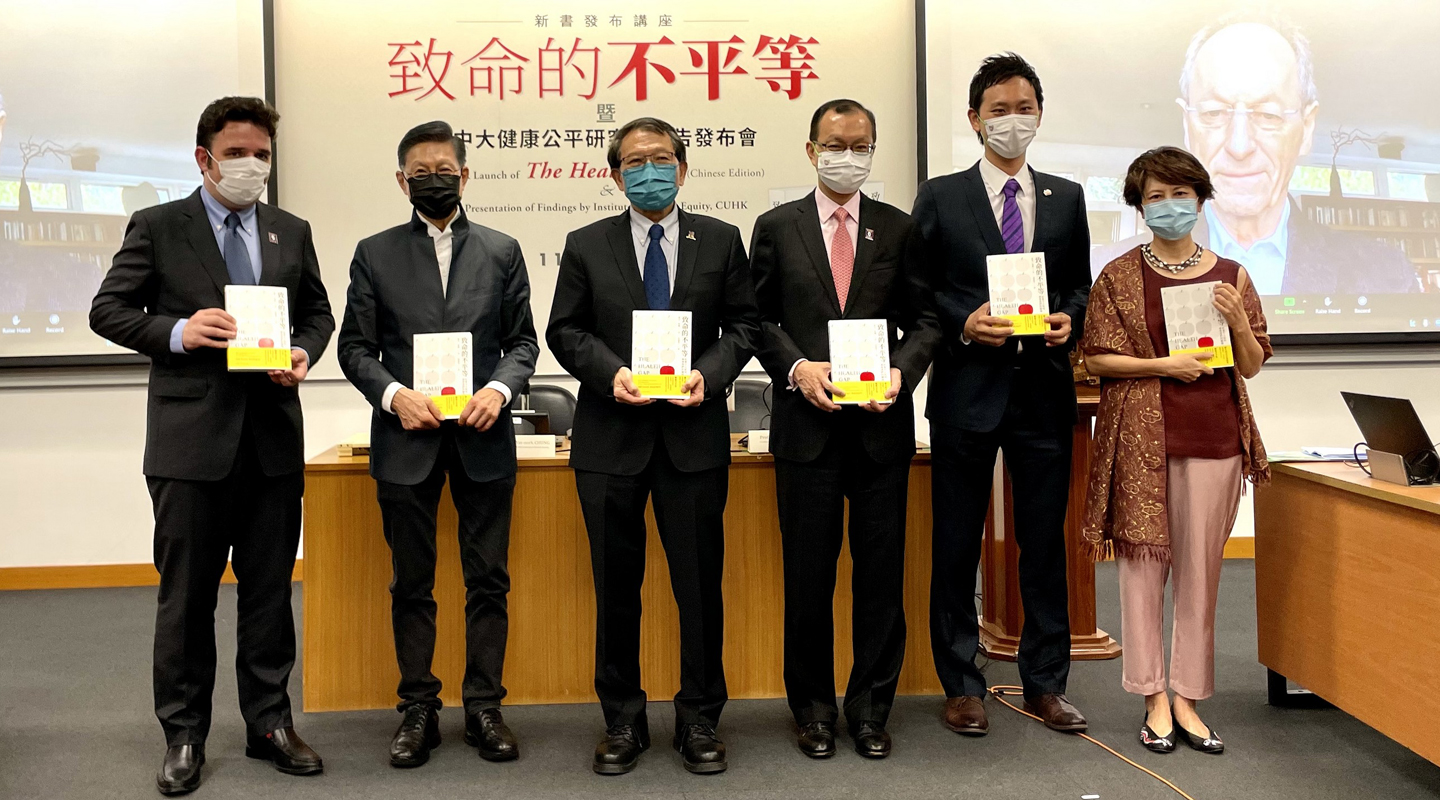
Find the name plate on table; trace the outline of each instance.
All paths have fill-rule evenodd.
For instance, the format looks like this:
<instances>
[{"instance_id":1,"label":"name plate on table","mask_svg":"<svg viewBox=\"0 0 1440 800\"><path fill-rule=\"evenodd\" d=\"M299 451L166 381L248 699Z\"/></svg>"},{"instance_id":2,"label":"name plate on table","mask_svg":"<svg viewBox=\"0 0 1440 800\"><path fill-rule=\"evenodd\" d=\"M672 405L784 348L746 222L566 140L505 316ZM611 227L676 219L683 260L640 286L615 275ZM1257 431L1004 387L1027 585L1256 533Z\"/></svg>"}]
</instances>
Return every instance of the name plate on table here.
<instances>
[{"instance_id":1,"label":"name plate on table","mask_svg":"<svg viewBox=\"0 0 1440 800\"><path fill-rule=\"evenodd\" d=\"M545 434L517 434L515 438L517 459L542 458L554 457L557 452L557 436Z\"/></svg>"},{"instance_id":2,"label":"name plate on table","mask_svg":"<svg viewBox=\"0 0 1440 800\"><path fill-rule=\"evenodd\" d=\"M1045 319L1050 313L1044 253L1021 253L987 256L990 308L990 315L1009 319L1014 326L1013 335L1043 335L1047 328Z\"/></svg>"},{"instance_id":3,"label":"name plate on table","mask_svg":"<svg viewBox=\"0 0 1440 800\"><path fill-rule=\"evenodd\" d=\"M831 320L828 324L831 383L845 395L831 398L837 404L864 404L869 402L890 403L885 394L890 390L890 359L886 319L860 319L856 320Z\"/></svg>"},{"instance_id":4,"label":"name plate on table","mask_svg":"<svg viewBox=\"0 0 1440 800\"><path fill-rule=\"evenodd\" d=\"M692 314L688 311L665 311L635 310L632 317L632 345L631 370L635 386L643 397L661 399L687 399L690 393L682 388L689 380L691 369L691 336Z\"/></svg>"},{"instance_id":5,"label":"name plate on table","mask_svg":"<svg viewBox=\"0 0 1440 800\"><path fill-rule=\"evenodd\" d=\"M1213 357L1204 363L1213 368L1233 367L1235 363L1229 325L1214 303L1215 290L1220 281L1161 288L1162 305L1170 354L1211 353Z\"/></svg>"},{"instance_id":6,"label":"name plate on table","mask_svg":"<svg viewBox=\"0 0 1440 800\"><path fill-rule=\"evenodd\" d=\"M226 358L228 371L256 371L285 370L291 367L290 328L288 314L288 293L286 287L239 285L224 286L225 310L236 320L237 336L228 343Z\"/></svg>"},{"instance_id":7,"label":"name plate on table","mask_svg":"<svg viewBox=\"0 0 1440 800\"><path fill-rule=\"evenodd\" d=\"M473 394L473 342L471 332L459 333L439 333L415 334L413 342L413 389L432 399L446 420L458 419Z\"/></svg>"}]
</instances>

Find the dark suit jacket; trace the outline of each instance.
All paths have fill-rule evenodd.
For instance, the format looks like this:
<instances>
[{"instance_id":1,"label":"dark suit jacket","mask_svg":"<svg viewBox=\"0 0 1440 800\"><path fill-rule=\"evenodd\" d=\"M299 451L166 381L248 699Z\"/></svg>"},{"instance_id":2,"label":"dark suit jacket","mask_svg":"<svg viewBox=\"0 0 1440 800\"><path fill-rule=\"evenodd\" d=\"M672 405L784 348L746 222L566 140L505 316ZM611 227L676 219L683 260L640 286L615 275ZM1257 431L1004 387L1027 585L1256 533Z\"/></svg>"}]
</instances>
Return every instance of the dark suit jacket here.
<instances>
[{"instance_id":1,"label":"dark suit jacket","mask_svg":"<svg viewBox=\"0 0 1440 800\"><path fill-rule=\"evenodd\" d=\"M432 472L441 448L444 429L452 429L467 477L477 482L513 477L516 467L514 432L508 407L485 433L449 420L436 430L405 431L398 416L382 409L383 392L394 381L413 389L413 336L418 333L469 332L473 335L473 392L492 380L504 383L516 397L533 373L539 350L529 303L530 288L521 249L515 238L469 222L462 209L451 223L454 233L448 290L443 290L434 245L424 222L416 213L408 224L394 227L359 242L353 259L345 313L339 338L339 358L345 375L372 405L370 470L377 480L406 485L418 484Z\"/></svg>"},{"instance_id":2,"label":"dark suit jacket","mask_svg":"<svg viewBox=\"0 0 1440 800\"><path fill-rule=\"evenodd\" d=\"M1281 293L1287 295L1345 295L1414 293L1422 291L1416 266L1399 250L1382 243L1361 232L1333 230L1311 220L1292 198L1287 230L1288 248ZM1147 231L1095 250L1091 258L1092 273L1097 276L1106 264L1152 238ZM1196 240L1204 245L1209 243L1208 218L1202 213L1193 233Z\"/></svg>"},{"instance_id":3,"label":"dark suit jacket","mask_svg":"<svg viewBox=\"0 0 1440 800\"><path fill-rule=\"evenodd\" d=\"M301 471L304 465L302 416L297 387L279 387L265 373L229 373L224 349L202 348L187 354L170 353L170 335L177 321L205 308L224 308L223 288L230 279L198 189L189 197L136 212L129 222L123 242L91 305L90 326L98 335L150 357L147 438L143 472L150 477L211 481L225 478L234 466L243 426L248 424L256 442L260 466L266 475L275 476ZM260 284L287 288L292 346L308 352L312 370L328 346L334 323L307 222L271 205L256 206L262 265Z\"/></svg>"},{"instance_id":4,"label":"dark suit jacket","mask_svg":"<svg viewBox=\"0 0 1440 800\"><path fill-rule=\"evenodd\" d=\"M918 264L907 264L902 256L913 225L908 214L892 206L861 196L854 266L844 312L840 310L817 209L814 193L766 212L756 222L751 245L751 266L762 323L759 357L774 385L770 449L778 457L805 462L818 458L832 434L858 436L872 459L888 463L909 459L914 453L913 390L924 376L940 334L930 294ZM849 405L833 413L818 410L797 391L788 390L790 368L800 359L829 361L829 321L839 319L878 319L888 320L891 365L902 371L902 389L890 409L878 415Z\"/></svg>"},{"instance_id":5,"label":"dark suit jacket","mask_svg":"<svg viewBox=\"0 0 1440 800\"><path fill-rule=\"evenodd\" d=\"M1058 428L1072 426L1076 418L1076 399L1068 353L1083 336L1083 321L1091 283L1089 264L1089 230L1082 187L1072 181L1031 170L1037 195L1032 252L1044 252L1051 312L1069 314L1073 331L1066 347L1047 347L1041 337L1028 337L1022 354L1015 336L998 348L977 343L963 344L961 338L967 317L989 298L986 256L1006 252L977 164L965 171L932 179L920 186L914 209L914 228L907 257L925 266L937 307L944 340L937 349L927 397L928 419L977 433L994 430L1002 420L1013 389L1023 393L1025 404Z\"/></svg>"},{"instance_id":6,"label":"dark suit jacket","mask_svg":"<svg viewBox=\"0 0 1440 800\"><path fill-rule=\"evenodd\" d=\"M676 274L669 309L693 312L691 365L705 377L705 399L698 407L681 408L661 400L640 408L616 402L612 390L615 372L630 363L632 311L648 309L628 211L569 233L562 256L546 341L562 366L581 383L573 429L570 464L577 469L617 475L636 475L645 468L660 441L680 471L693 472L728 465L730 446L726 392L755 351L759 326L748 262L738 229L715 218L679 212Z\"/></svg>"}]
</instances>

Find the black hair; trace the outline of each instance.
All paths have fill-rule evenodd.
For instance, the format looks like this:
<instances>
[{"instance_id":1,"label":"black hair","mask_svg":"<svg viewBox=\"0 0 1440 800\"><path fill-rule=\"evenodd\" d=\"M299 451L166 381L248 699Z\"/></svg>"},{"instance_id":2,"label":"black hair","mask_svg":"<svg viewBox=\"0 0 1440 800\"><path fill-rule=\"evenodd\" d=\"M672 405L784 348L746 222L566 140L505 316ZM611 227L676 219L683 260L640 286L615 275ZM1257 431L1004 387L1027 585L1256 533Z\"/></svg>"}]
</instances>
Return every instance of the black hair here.
<instances>
[{"instance_id":1,"label":"black hair","mask_svg":"<svg viewBox=\"0 0 1440 800\"><path fill-rule=\"evenodd\" d=\"M971 81L969 95L969 108L978 114L983 101L984 92L988 89L1017 77L1023 78L1030 83L1034 91L1037 103L1043 111L1043 91L1039 77L1031 65L1015 52L1006 53L992 55L984 59ZM977 131L977 137L983 142L983 138Z\"/></svg>"},{"instance_id":2,"label":"black hair","mask_svg":"<svg viewBox=\"0 0 1440 800\"><path fill-rule=\"evenodd\" d=\"M262 99L254 97L231 96L215 100L205 108L200 117L197 127L196 144L208 151L212 145L214 137L232 122L247 122L263 129L272 140L276 136L280 115L273 107Z\"/></svg>"},{"instance_id":3,"label":"black hair","mask_svg":"<svg viewBox=\"0 0 1440 800\"><path fill-rule=\"evenodd\" d=\"M831 112L842 114L862 112L868 117L871 128L872 144L878 137L874 113L857 101L846 99L835 99L822 104L812 115L809 134L809 139L813 142L817 140L819 133L819 125L825 115Z\"/></svg>"},{"instance_id":4,"label":"black hair","mask_svg":"<svg viewBox=\"0 0 1440 800\"><path fill-rule=\"evenodd\" d=\"M667 135L670 139L676 160L682 163L686 161L685 145L675 128L665 121L652 117L641 117L626 123L615 132L607 150L607 162L612 169L620 169L620 149L623 141L631 132L640 131Z\"/></svg>"},{"instance_id":5,"label":"black hair","mask_svg":"<svg viewBox=\"0 0 1440 800\"><path fill-rule=\"evenodd\" d=\"M411 149L419 144L448 142L452 144L459 165L462 169L466 163L466 155L464 142L456 136L449 123L439 120L419 124L407 131L402 138L397 149L398 166L403 170L405 166L406 157Z\"/></svg>"}]
</instances>

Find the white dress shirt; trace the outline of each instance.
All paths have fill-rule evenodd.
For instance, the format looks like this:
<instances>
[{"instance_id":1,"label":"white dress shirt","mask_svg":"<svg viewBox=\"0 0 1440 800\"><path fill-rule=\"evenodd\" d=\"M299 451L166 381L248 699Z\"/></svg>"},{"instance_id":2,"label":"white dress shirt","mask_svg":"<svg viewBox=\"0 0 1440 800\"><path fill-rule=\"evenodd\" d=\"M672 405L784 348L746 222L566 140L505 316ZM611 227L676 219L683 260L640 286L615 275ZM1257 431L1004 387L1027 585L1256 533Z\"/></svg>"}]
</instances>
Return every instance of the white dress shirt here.
<instances>
[{"instance_id":1,"label":"white dress shirt","mask_svg":"<svg viewBox=\"0 0 1440 800\"><path fill-rule=\"evenodd\" d=\"M842 206L829 197L826 193L817 188L814 192L828 266L832 251L834 237L839 225L835 212ZM860 194L857 190L847 201L843 207L847 213L846 228L852 242L852 252L858 249L858 243L860 207ZM792 391L798 388L794 378L795 368L809 359L801 358L793 364L789 373L789 387Z\"/></svg>"},{"instance_id":2,"label":"white dress shirt","mask_svg":"<svg viewBox=\"0 0 1440 800\"><path fill-rule=\"evenodd\" d=\"M426 222L427 232L433 241L437 259L442 287L442 295L448 295L448 286L451 270L454 234L453 225L447 224L443 230L427 219L421 217ZM395 394L404 386L396 381L388 385L382 396L382 407L385 411L393 414L392 402ZM512 399L510 390L504 383L491 380L483 388L496 390L503 396L505 405L509 405ZM454 219L457 215L452 215L451 223Z\"/></svg>"},{"instance_id":3,"label":"white dress shirt","mask_svg":"<svg viewBox=\"0 0 1440 800\"><path fill-rule=\"evenodd\" d=\"M990 201L997 225L1003 227L1004 186L1012 177L1018 182L1020 189L1016 196L1016 201L1020 211L1023 227L1025 252L1032 252L1036 202L1033 175L1027 165L1023 163L1016 175L1010 176L985 158L981 158L979 162L980 174Z\"/></svg>"},{"instance_id":4,"label":"white dress shirt","mask_svg":"<svg viewBox=\"0 0 1440 800\"><path fill-rule=\"evenodd\" d=\"M679 223L677 205L659 223L663 230L660 246L666 262L668 274L668 281L672 297L676 278ZM656 223L644 216L633 207L630 210L630 225L636 250L637 263L643 282L645 261L650 245L649 229Z\"/></svg>"}]
</instances>

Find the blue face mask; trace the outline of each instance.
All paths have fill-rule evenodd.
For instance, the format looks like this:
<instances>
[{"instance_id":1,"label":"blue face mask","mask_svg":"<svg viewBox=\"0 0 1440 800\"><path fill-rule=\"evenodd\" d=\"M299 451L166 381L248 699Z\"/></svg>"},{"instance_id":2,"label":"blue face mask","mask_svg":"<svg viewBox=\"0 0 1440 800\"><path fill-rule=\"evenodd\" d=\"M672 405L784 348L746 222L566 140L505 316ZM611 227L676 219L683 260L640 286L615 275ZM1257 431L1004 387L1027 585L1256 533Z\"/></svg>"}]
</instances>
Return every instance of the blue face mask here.
<instances>
[{"instance_id":1,"label":"blue face mask","mask_svg":"<svg viewBox=\"0 0 1440 800\"><path fill-rule=\"evenodd\" d=\"M676 181L677 165L661 165L650 162L643 165L624 170L621 174L624 183L626 196L635 207L643 211L661 211L673 203L678 193L678 186Z\"/></svg>"},{"instance_id":2,"label":"blue face mask","mask_svg":"<svg viewBox=\"0 0 1440 800\"><path fill-rule=\"evenodd\" d=\"M1198 220L1198 201L1193 198L1175 198L1144 204L1143 209L1145 222L1157 238L1168 240L1180 240L1191 232Z\"/></svg>"}]
</instances>

